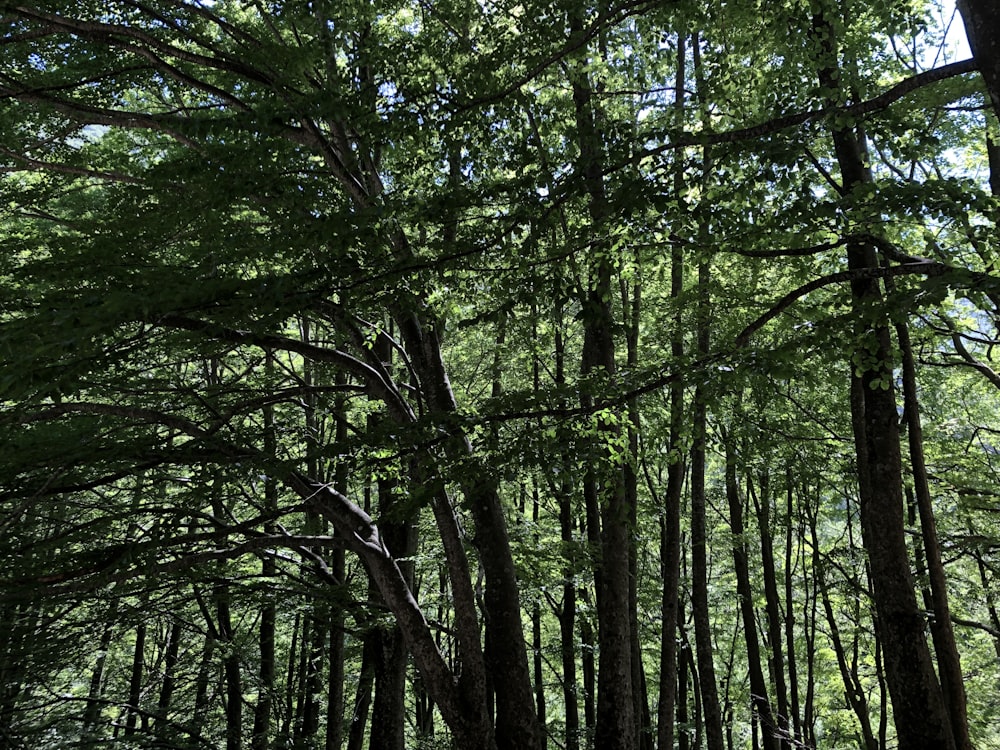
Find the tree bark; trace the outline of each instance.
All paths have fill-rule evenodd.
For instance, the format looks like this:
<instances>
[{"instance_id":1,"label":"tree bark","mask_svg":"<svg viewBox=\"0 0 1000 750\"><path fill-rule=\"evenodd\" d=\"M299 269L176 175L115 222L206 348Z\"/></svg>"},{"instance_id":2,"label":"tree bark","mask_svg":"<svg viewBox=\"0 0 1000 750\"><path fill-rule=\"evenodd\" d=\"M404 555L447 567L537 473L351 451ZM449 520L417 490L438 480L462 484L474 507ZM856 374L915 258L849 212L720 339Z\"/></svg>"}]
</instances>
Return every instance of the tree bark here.
<instances>
[{"instance_id":1,"label":"tree bark","mask_svg":"<svg viewBox=\"0 0 1000 750\"><path fill-rule=\"evenodd\" d=\"M764 471L759 478L759 494L755 492L753 484L747 479L748 492L753 502L756 513L761 550L762 575L764 587L767 628L767 641L770 646L769 666L775 695L776 713L774 731L780 746L784 748L789 746L788 739L792 737L790 714L785 673L786 666L784 657L782 623L782 605L778 592L770 516L771 494L768 474Z\"/></svg>"},{"instance_id":2,"label":"tree bark","mask_svg":"<svg viewBox=\"0 0 1000 750\"><path fill-rule=\"evenodd\" d=\"M631 536L629 532L630 509L627 504L622 468L601 442L618 440L621 428L614 420L600 419L594 440L597 465L602 468L592 479L598 483L600 517L598 530L590 523L590 534L598 533L600 557L595 566L598 616L598 675L596 745L604 750L635 750L638 738L634 685L630 600ZM583 59L573 64L570 77L573 95L579 152L578 164L589 200L590 240L593 244L591 278L581 301L584 336L581 373L584 378L596 376L611 377L616 371L614 320L611 307L612 269L606 223L610 214L603 177L603 150L595 119L592 86ZM582 35L583 23L578 11L570 17L571 34ZM591 397L582 395L582 406L589 409Z\"/></svg>"},{"instance_id":3,"label":"tree bark","mask_svg":"<svg viewBox=\"0 0 1000 750\"><path fill-rule=\"evenodd\" d=\"M1000 6L993 0L957 0L957 6L962 16L970 48L983 78L995 113L1000 117Z\"/></svg>"},{"instance_id":4,"label":"tree bark","mask_svg":"<svg viewBox=\"0 0 1000 750\"><path fill-rule=\"evenodd\" d=\"M868 555L875 602L876 622L884 652L886 679L893 707L893 716L901 750L954 750L955 742L924 634L925 622L917 604L904 532L902 472L890 336L882 293L875 278L853 280L851 287L859 342L852 361L851 409L857 459L863 542ZM842 126L831 131L845 196L872 180L866 161L866 146L863 135ZM831 92L842 90L833 27L820 11L814 18L814 28L824 57L818 81ZM849 271L878 268L877 250L871 243L855 240L846 245Z\"/></svg>"},{"instance_id":5,"label":"tree bark","mask_svg":"<svg viewBox=\"0 0 1000 750\"><path fill-rule=\"evenodd\" d=\"M752 707L755 718L755 727L759 721L764 750L779 750L777 727L770 704L767 687L763 672L750 577L748 556L743 518L743 503L738 487L735 450L728 437L724 435L726 455L725 477L726 493L733 536L732 551L737 583L737 588L749 674Z\"/></svg>"},{"instance_id":6,"label":"tree bark","mask_svg":"<svg viewBox=\"0 0 1000 750\"><path fill-rule=\"evenodd\" d=\"M670 415L668 445L670 460L667 469L666 493L660 512L660 561L663 583L660 602L662 623L659 665L660 669L659 696L657 707L657 747L671 749L674 745L675 723L678 680L677 636L679 615L681 508L685 467L683 446L684 384L681 378L676 378L670 387ZM684 258L682 248L676 244L671 249L671 277L670 296L676 307L670 339L671 356L674 362L681 362L684 355L684 329L683 308L680 299L684 289ZM683 92L685 87L686 33L678 33L677 66L675 80L675 92ZM679 159L674 176L675 189L679 194L684 182L683 166ZM682 121L685 97L679 93L674 101L677 119Z\"/></svg>"},{"instance_id":7,"label":"tree bark","mask_svg":"<svg viewBox=\"0 0 1000 750\"><path fill-rule=\"evenodd\" d=\"M708 598L708 564L706 518L705 473L706 454L706 409L703 388L700 383L695 392L693 408L694 440L692 449L690 486L691 496L691 566L692 572L691 591L698 673L705 737L708 750L723 750L725 746L721 707L719 702L713 655L711 616Z\"/></svg>"},{"instance_id":8,"label":"tree bark","mask_svg":"<svg viewBox=\"0 0 1000 750\"><path fill-rule=\"evenodd\" d=\"M172 734L171 725L168 718L177 681L176 669L179 657L180 642L183 634L182 624L180 620L174 619L168 632L163 663L163 675L157 703L157 709L152 728L155 736L159 738L165 738Z\"/></svg>"},{"instance_id":9,"label":"tree bark","mask_svg":"<svg viewBox=\"0 0 1000 750\"><path fill-rule=\"evenodd\" d=\"M844 685L847 702L855 712L861 731L861 744L864 750L879 750L880 746L873 733L866 692L855 670L851 669L840 633L840 627L828 591L817 528L818 524L817 519L818 509L806 509L812 544L812 558L813 577L818 595L822 601L827 623L830 642L836 657L838 666ZM812 721L807 719L807 725L811 725ZM807 712L810 717L812 712Z\"/></svg>"},{"instance_id":10,"label":"tree bark","mask_svg":"<svg viewBox=\"0 0 1000 750\"><path fill-rule=\"evenodd\" d=\"M126 719L124 731L124 736L128 737L135 734L139 712L144 666L144 656L147 627L144 622L137 624L135 632L135 643L133 649L133 657L129 685L128 703L126 709Z\"/></svg>"},{"instance_id":11,"label":"tree bark","mask_svg":"<svg viewBox=\"0 0 1000 750\"><path fill-rule=\"evenodd\" d=\"M110 610L106 615L106 619L99 643L98 650L88 692L88 698L82 719L81 740L81 747L88 747L99 739L99 722L104 695L105 673L108 651L110 647L116 623L119 598L114 598L111 603ZM4 734L0 728L0 740L4 740ZM3 653L2 640L0 640L0 654ZM4 622L4 617L0 614L0 623ZM1 668L0 678L5 677Z\"/></svg>"},{"instance_id":12,"label":"tree bark","mask_svg":"<svg viewBox=\"0 0 1000 750\"><path fill-rule=\"evenodd\" d=\"M936 523L923 448L923 438L916 378L916 367L906 323L896 323L896 330L901 354L904 409L911 466L924 550L927 566L933 615L930 626L941 683L955 741L958 750L972 750L967 717L967 700L960 657L955 639L948 600L946 575L937 536Z\"/></svg>"}]
</instances>

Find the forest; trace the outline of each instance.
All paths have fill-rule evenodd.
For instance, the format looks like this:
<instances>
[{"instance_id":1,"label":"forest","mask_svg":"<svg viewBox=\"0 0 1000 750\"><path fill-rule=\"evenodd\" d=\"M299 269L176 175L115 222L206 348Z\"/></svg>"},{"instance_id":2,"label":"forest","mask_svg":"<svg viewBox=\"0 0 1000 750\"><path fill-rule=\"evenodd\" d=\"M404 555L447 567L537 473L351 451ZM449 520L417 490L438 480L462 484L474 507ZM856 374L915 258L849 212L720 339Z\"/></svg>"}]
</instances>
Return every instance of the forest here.
<instances>
[{"instance_id":1,"label":"forest","mask_svg":"<svg viewBox=\"0 0 1000 750\"><path fill-rule=\"evenodd\" d=\"M0 748L214 750L1000 750L1000 32L1000 4L988 0L478 0L0 0Z\"/></svg>"}]
</instances>

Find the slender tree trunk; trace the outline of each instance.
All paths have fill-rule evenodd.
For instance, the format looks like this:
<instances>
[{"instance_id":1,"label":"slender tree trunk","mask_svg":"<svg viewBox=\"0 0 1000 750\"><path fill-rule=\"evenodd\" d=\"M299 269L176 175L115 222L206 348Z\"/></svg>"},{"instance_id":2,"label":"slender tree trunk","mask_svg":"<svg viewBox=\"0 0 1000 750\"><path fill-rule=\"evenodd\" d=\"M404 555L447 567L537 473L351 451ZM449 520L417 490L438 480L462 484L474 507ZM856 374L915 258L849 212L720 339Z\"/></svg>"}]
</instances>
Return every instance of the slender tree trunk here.
<instances>
[{"instance_id":1,"label":"slender tree trunk","mask_svg":"<svg viewBox=\"0 0 1000 750\"><path fill-rule=\"evenodd\" d=\"M881 747L873 734L866 692L855 670L851 669L840 633L838 618L835 614L827 588L824 563L821 557L821 548L818 534L817 509L807 510L813 553L813 579L824 609L826 617L830 642L835 654L843 682L847 701L854 711L859 723L862 735L862 747L866 750L877 750Z\"/></svg>"},{"instance_id":2,"label":"slender tree trunk","mask_svg":"<svg viewBox=\"0 0 1000 750\"><path fill-rule=\"evenodd\" d=\"M21 739L16 727L17 704L25 683L31 678L24 666L26 642L32 638L35 631L33 624L38 614L34 603L0 603L0 742L14 748L21 747Z\"/></svg>"},{"instance_id":3,"label":"slender tree trunk","mask_svg":"<svg viewBox=\"0 0 1000 750\"><path fill-rule=\"evenodd\" d=\"M342 750L344 728L345 664L346 656L344 622L345 618L342 608L334 607L330 615L329 632L326 725L325 750ZM336 445L344 445L348 437L348 424L346 416L346 400L338 399L334 410L336 421L334 437ZM346 560L343 547L338 545L330 554L329 565L332 575L341 585L345 585ZM335 468L334 485L338 492L346 496L348 492L349 472L346 462L339 462ZM347 377L338 372L335 383L339 386L347 385Z\"/></svg>"},{"instance_id":4,"label":"slender tree trunk","mask_svg":"<svg viewBox=\"0 0 1000 750\"><path fill-rule=\"evenodd\" d=\"M923 544L927 565L933 615L930 626L942 688L957 749L972 750L967 717L967 703L962 668L952 625L947 592L946 576L937 537L936 524L924 457L920 408L917 392L916 369L907 326L898 322L896 329L901 354L904 408L911 465Z\"/></svg>"},{"instance_id":5,"label":"slender tree trunk","mask_svg":"<svg viewBox=\"0 0 1000 750\"><path fill-rule=\"evenodd\" d=\"M675 705L679 683L677 673L677 635L679 614L681 506L685 465L683 458L684 383L678 377L670 386L669 464L667 468L666 496L660 511L660 561L663 584L661 595L662 630L661 635L659 697L657 708L657 748L670 750L674 747ZM671 298L676 306L670 340L671 356L674 362L681 362L684 355L684 331L683 306L680 300L684 287L684 260L682 248L676 244L671 250ZM686 48L686 34L681 32L678 36L677 65L675 81L677 120L683 120L685 76ZM675 190L679 193L683 186L683 169L680 160L675 172Z\"/></svg>"},{"instance_id":6,"label":"slender tree trunk","mask_svg":"<svg viewBox=\"0 0 1000 750\"><path fill-rule=\"evenodd\" d=\"M785 652L787 659L789 682L788 686L790 699L789 710L791 715L792 739L801 743L804 738L800 708L796 639L796 628L794 582L794 572L796 567L797 551L802 549L801 538L796 539L796 535L801 533L800 526L793 524L794 514L794 481L791 466L788 466L785 478L786 503L784 528L786 545L785 549L784 576L785 611L784 622ZM808 606L809 596L806 590L803 602ZM807 627L809 622L803 617L803 624Z\"/></svg>"},{"instance_id":7,"label":"slender tree trunk","mask_svg":"<svg viewBox=\"0 0 1000 750\"><path fill-rule=\"evenodd\" d=\"M582 649L581 660L581 669L583 674L584 694L584 718L587 740L587 748L592 747L596 730L597 715L596 702L596 668L594 656L597 646L589 614L579 618L580 624L580 637ZM585 605L590 605L590 598L586 589L582 589L579 593L581 599Z\"/></svg>"},{"instance_id":8,"label":"slender tree trunk","mask_svg":"<svg viewBox=\"0 0 1000 750\"><path fill-rule=\"evenodd\" d=\"M254 710L251 744L251 750L268 750L275 675L275 642L276 608L272 599L265 593L265 600L261 608L258 635L259 658L258 695ZM267 404L262 411L264 430L264 451L270 459L276 460L277 446L273 405ZM277 481L272 477L266 477L264 491L264 503L266 511L271 512L277 509L278 493ZM266 555L261 562L261 575L266 580L273 579L276 574L274 560ZM273 359L269 355L265 366L268 374L273 373ZM265 533L276 532L275 524L265 523Z\"/></svg>"},{"instance_id":9,"label":"slender tree trunk","mask_svg":"<svg viewBox=\"0 0 1000 750\"><path fill-rule=\"evenodd\" d=\"M708 568L705 482L706 410L703 386L699 385L696 389L693 406L694 438L691 459L691 563L692 571L691 592L700 692L705 734L708 750L722 750L725 746L721 707L719 702L713 656L713 644L710 609L708 599Z\"/></svg>"},{"instance_id":10,"label":"slender tree trunk","mask_svg":"<svg viewBox=\"0 0 1000 750\"><path fill-rule=\"evenodd\" d=\"M342 617L339 613L333 615L329 627L328 666L327 692L325 750L341 750L343 743L344 715L344 685L345 671L344 667L346 656L344 628ZM336 571L339 567L339 579L343 581L343 565L341 556L341 564L333 566Z\"/></svg>"},{"instance_id":11,"label":"slender tree trunk","mask_svg":"<svg viewBox=\"0 0 1000 750\"><path fill-rule=\"evenodd\" d=\"M163 676L158 698L156 714L152 727L154 735L159 738L165 738L174 733L168 720L177 679L176 671L183 632L181 620L173 619L168 633L163 664Z\"/></svg>"},{"instance_id":12,"label":"slender tree trunk","mask_svg":"<svg viewBox=\"0 0 1000 750\"><path fill-rule=\"evenodd\" d=\"M722 709L719 700L713 653L714 648L708 594L709 584L706 495L707 393L704 384L700 383L696 386L692 407L692 436L690 489L691 499L691 595L697 657L699 691L707 750L722 750L725 746ZM710 266L708 260L701 260L698 265L698 299L696 309L696 345L698 356L707 356L710 348L711 330ZM692 39L693 64L697 91L703 91L705 86L700 53L700 39L696 33ZM710 154L706 148L703 158L703 170L707 173L711 165ZM707 233L709 227L701 226L698 232Z\"/></svg>"},{"instance_id":13,"label":"slender tree trunk","mask_svg":"<svg viewBox=\"0 0 1000 750\"><path fill-rule=\"evenodd\" d=\"M293 621L284 678L284 687L282 701L281 722L276 741L276 747L280 750L287 748L291 740L293 730L296 688L295 683L299 670L297 669L300 651L299 643L302 637L303 615L298 610Z\"/></svg>"},{"instance_id":14,"label":"slender tree trunk","mask_svg":"<svg viewBox=\"0 0 1000 750\"><path fill-rule=\"evenodd\" d=\"M678 636L681 641L681 647L677 656L675 713L676 717L675 725L678 750L690 750L692 732L689 723L689 701L688 688L693 670L689 670L689 666L692 662L691 648L685 635L680 635L681 628L680 619L680 606L678 606ZM673 744L665 745L660 744L659 748L669 750L673 748ZM696 722L695 726L700 726L700 722ZM671 674L670 679L675 678Z\"/></svg>"},{"instance_id":15,"label":"slender tree trunk","mask_svg":"<svg viewBox=\"0 0 1000 750\"><path fill-rule=\"evenodd\" d=\"M572 473L568 455L561 451L563 458L560 475L554 479L552 490L558 499L559 511L560 536L563 546L564 560L562 570L562 603L559 612L561 661L563 676L562 682L566 732L565 741L565 750L580 750L579 687L577 673L576 623L577 617L577 571L575 530ZM557 388L565 387L565 347L563 335L564 316L562 306L558 304L554 312L554 347L555 367L554 380Z\"/></svg>"},{"instance_id":16,"label":"slender tree trunk","mask_svg":"<svg viewBox=\"0 0 1000 750\"><path fill-rule=\"evenodd\" d=\"M756 512L761 550L762 576L764 586L767 629L767 641L770 646L770 672L773 682L777 712L773 719L775 723L772 728L781 748L790 747L787 738L791 738L791 725L785 677L785 662L783 650L782 607L778 591L774 559L770 513L771 496L768 473L764 472L759 479L760 494L753 491L753 487L748 478L747 485Z\"/></svg>"},{"instance_id":17,"label":"slender tree trunk","mask_svg":"<svg viewBox=\"0 0 1000 750\"><path fill-rule=\"evenodd\" d=\"M322 615L322 605L313 601L311 614L305 620L302 645L303 651L299 684L297 716L293 738L293 748L310 748L314 745L319 726L319 697L326 630L325 619Z\"/></svg>"},{"instance_id":18,"label":"slender tree trunk","mask_svg":"<svg viewBox=\"0 0 1000 750\"><path fill-rule=\"evenodd\" d=\"M105 671L108 654L115 628L119 601L117 597L112 599L110 610L106 615L106 619L99 643L98 650L88 692L88 698L82 719L81 740L81 747L88 747L99 739L99 726L104 697ZM4 739L3 731L0 731L0 740ZM0 678L4 677L3 670L0 670ZM0 624L4 618L0 615ZM0 645L0 654L3 651Z\"/></svg>"},{"instance_id":19,"label":"slender tree trunk","mask_svg":"<svg viewBox=\"0 0 1000 750\"><path fill-rule=\"evenodd\" d=\"M639 459L640 410L638 397L628 399L626 407L626 435L630 459L622 465L624 501L628 514L629 562L629 628L631 636L632 688L635 705L639 750L654 750L654 739L647 690L647 684L641 648L639 627L638 584L639 580L637 535L639 507L638 476L635 464ZM626 365L629 371L635 371L639 365L639 337L642 296L642 283L640 262L637 256L635 260L637 269L630 293L626 279L620 276L622 304L625 312L627 356Z\"/></svg>"},{"instance_id":20,"label":"slender tree trunk","mask_svg":"<svg viewBox=\"0 0 1000 750\"><path fill-rule=\"evenodd\" d=\"M815 675L816 657L816 642L820 585L815 574L815 563L819 560L816 535L812 534L810 538L813 543L813 564L812 575L803 575L803 585L806 595L802 613L805 628L806 650L806 691L803 710L803 736L807 747L816 747ZM801 489L801 497L799 530L799 546L804 549L805 528L810 514L811 500L807 484L803 481ZM820 505L820 488L817 483L816 492L816 504L817 512ZM807 564L803 559L803 571L806 572ZM810 580L813 584L811 595L809 591Z\"/></svg>"},{"instance_id":21,"label":"slender tree trunk","mask_svg":"<svg viewBox=\"0 0 1000 750\"><path fill-rule=\"evenodd\" d=\"M195 695L190 733L192 737L198 737L201 732L207 718L209 706L209 688L216 645L217 635L211 622L207 622L207 630L203 649L195 681Z\"/></svg>"},{"instance_id":22,"label":"slender tree trunk","mask_svg":"<svg viewBox=\"0 0 1000 750\"><path fill-rule=\"evenodd\" d=\"M372 634L374 641L375 693L372 711L371 734L371 746L391 750L404 750L405 743L406 689L406 670L408 654L400 627L394 626L378 626ZM416 551L417 540L413 523L405 520L381 523L382 539L395 558L407 561L400 563L400 568L411 591L415 590L413 555ZM399 514L395 483L379 481L379 502L383 516L392 517ZM373 589L373 594L381 602L381 598Z\"/></svg>"},{"instance_id":23,"label":"slender tree trunk","mask_svg":"<svg viewBox=\"0 0 1000 750\"><path fill-rule=\"evenodd\" d=\"M726 455L725 478L727 503L729 507L733 538L732 550L737 583L737 592L743 625L755 728L760 723L764 750L778 750L777 728L768 696L767 685L763 674L760 649L753 603L754 599L750 581L749 564L743 518L743 502L740 495L737 477L735 449L728 438L724 436Z\"/></svg>"},{"instance_id":24,"label":"slender tree trunk","mask_svg":"<svg viewBox=\"0 0 1000 750\"><path fill-rule=\"evenodd\" d=\"M220 638L226 645L227 652L223 662L226 690L225 696L226 742L226 750L241 750L243 737L242 716L243 703L242 676L239 656L234 647L235 632L232 623L229 607L229 597L227 584L220 584L216 591L217 620Z\"/></svg>"},{"instance_id":25,"label":"slender tree trunk","mask_svg":"<svg viewBox=\"0 0 1000 750\"><path fill-rule=\"evenodd\" d=\"M355 696L354 707L349 728L347 750L362 750L364 746L364 738L368 723L368 719L375 679L375 665L377 644L372 631L364 636L362 659Z\"/></svg>"},{"instance_id":26,"label":"slender tree trunk","mask_svg":"<svg viewBox=\"0 0 1000 750\"><path fill-rule=\"evenodd\" d=\"M137 625L135 633L135 642L133 650L133 657L129 685L128 704L126 708L126 719L124 731L124 736L128 737L135 734L138 719L144 669L144 660L145 644L147 633L147 626L144 622Z\"/></svg>"},{"instance_id":27,"label":"slender tree trunk","mask_svg":"<svg viewBox=\"0 0 1000 750\"><path fill-rule=\"evenodd\" d=\"M994 595L995 587L995 583L990 581L982 552L978 549L973 551L973 555L976 560L982 586L993 631L993 638L994 650L1000 660L1000 615Z\"/></svg>"},{"instance_id":28,"label":"slender tree trunk","mask_svg":"<svg viewBox=\"0 0 1000 750\"><path fill-rule=\"evenodd\" d=\"M543 651L541 609L540 601L536 599L532 604L531 617L534 689L537 715L542 726L546 727L546 700L543 670ZM538 532L539 526L540 495L538 487L533 482L532 491L532 503L531 516L534 533L534 543L537 547L540 543Z\"/></svg>"}]
</instances>

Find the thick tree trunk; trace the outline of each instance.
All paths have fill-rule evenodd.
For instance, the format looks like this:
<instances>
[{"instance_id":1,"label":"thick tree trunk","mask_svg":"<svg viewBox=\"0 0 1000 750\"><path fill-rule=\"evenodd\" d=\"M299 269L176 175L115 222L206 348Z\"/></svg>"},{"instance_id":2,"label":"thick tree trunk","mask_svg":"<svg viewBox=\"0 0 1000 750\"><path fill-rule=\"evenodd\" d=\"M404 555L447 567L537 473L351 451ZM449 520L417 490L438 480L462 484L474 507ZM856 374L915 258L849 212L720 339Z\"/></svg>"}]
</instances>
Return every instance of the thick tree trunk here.
<instances>
[{"instance_id":1,"label":"thick tree trunk","mask_svg":"<svg viewBox=\"0 0 1000 750\"><path fill-rule=\"evenodd\" d=\"M635 750L638 740L634 679L632 624L630 613L630 515L622 470L600 442L617 440L621 427L613 422L601 420L595 442L599 470L594 478L598 482L600 498L599 557L595 568L598 614L598 679L596 745L604 750ZM589 199L590 233L594 256L588 290L581 301L584 332L582 375L611 377L616 373L616 356L611 305L612 269L609 244L605 235L609 211L603 178L603 150L596 124L591 85L584 61L576 61L571 74L579 150L579 164ZM571 34L581 34L583 26L579 13L572 13L570 22ZM581 403L586 409L590 404L590 397L584 396ZM591 522L590 534L597 531Z\"/></svg>"},{"instance_id":2,"label":"thick tree trunk","mask_svg":"<svg viewBox=\"0 0 1000 750\"><path fill-rule=\"evenodd\" d=\"M857 458L863 539L869 562L874 594L876 624L884 651L886 680L893 707L893 715L901 750L955 750L955 741L924 634L925 621L917 604L904 532L902 470L890 335L880 287L873 277L853 280L851 288L857 318L858 347L852 360L851 408ZM833 129L832 138L846 196L872 180L867 166L864 136L844 127ZM830 91L841 90L833 26L819 13L813 23L825 60L819 74L819 82ZM860 271L879 267L876 249L869 243L855 240L847 244L848 269Z\"/></svg>"},{"instance_id":3,"label":"thick tree trunk","mask_svg":"<svg viewBox=\"0 0 1000 750\"><path fill-rule=\"evenodd\" d=\"M495 479L470 459L474 453L468 437L455 427L448 427L452 439L444 445L449 457L470 467L460 478L460 486L475 523L475 541L486 582L484 597L487 631L485 657L490 677L496 687L496 744L502 750L544 750L544 734L535 711L521 611L519 590L507 526ZM431 411L447 423L458 407L442 361L438 334L414 316L406 316L399 321L401 334ZM457 522L451 514L445 497L432 504L451 564L466 568L466 579L456 579L457 569L451 571L456 594L470 586ZM473 643L474 599L464 594L473 610L455 617L465 617L467 635L463 640L463 679L467 683L485 678L486 670L465 670L475 665L478 635ZM464 691L467 700L472 700L482 687ZM441 700L434 695L437 704L445 711Z\"/></svg>"},{"instance_id":4,"label":"thick tree trunk","mask_svg":"<svg viewBox=\"0 0 1000 750\"><path fill-rule=\"evenodd\" d=\"M957 0L957 6L963 19L969 44L979 69L983 77L995 113L1000 117L1000 5L994 0Z\"/></svg>"}]
</instances>

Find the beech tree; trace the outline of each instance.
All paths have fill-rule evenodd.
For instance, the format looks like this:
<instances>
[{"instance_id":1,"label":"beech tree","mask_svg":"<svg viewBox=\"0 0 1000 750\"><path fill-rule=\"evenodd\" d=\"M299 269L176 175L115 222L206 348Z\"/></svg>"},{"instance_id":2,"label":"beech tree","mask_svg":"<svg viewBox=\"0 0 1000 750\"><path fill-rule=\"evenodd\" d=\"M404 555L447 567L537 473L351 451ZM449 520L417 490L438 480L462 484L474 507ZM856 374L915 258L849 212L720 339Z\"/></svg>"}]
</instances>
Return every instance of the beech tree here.
<instances>
[{"instance_id":1,"label":"beech tree","mask_svg":"<svg viewBox=\"0 0 1000 750\"><path fill-rule=\"evenodd\" d=\"M998 174L995 131L1000 106L996 11L990 2L879 2L589 3L197 0L1 2L0 108L2 213L0 547L9 561L0 578L0 745L19 747L433 748L540 750L544 748L970 748L995 742L997 663L996 394ZM973 57L953 59L959 13Z\"/></svg>"}]
</instances>

